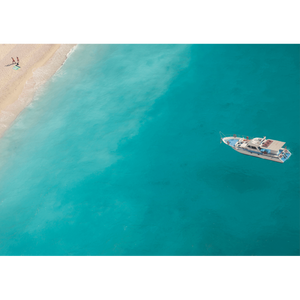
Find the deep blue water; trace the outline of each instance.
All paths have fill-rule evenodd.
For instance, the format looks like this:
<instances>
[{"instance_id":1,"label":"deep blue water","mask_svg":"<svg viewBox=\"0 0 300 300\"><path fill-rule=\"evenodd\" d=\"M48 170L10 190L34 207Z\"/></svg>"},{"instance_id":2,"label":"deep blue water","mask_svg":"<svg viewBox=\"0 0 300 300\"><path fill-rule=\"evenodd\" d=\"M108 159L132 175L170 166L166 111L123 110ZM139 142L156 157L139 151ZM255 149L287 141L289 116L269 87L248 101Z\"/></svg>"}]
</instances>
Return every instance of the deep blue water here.
<instances>
[{"instance_id":1,"label":"deep blue water","mask_svg":"<svg viewBox=\"0 0 300 300\"><path fill-rule=\"evenodd\" d=\"M0 141L0 255L299 255L299 208L300 64L300 45L80 45L61 68L38 93L30 106L25 109ZM286 163L281 164L239 154L220 142L219 130L228 135L236 134L253 137L266 137L286 142L292 156Z\"/></svg>"}]
</instances>

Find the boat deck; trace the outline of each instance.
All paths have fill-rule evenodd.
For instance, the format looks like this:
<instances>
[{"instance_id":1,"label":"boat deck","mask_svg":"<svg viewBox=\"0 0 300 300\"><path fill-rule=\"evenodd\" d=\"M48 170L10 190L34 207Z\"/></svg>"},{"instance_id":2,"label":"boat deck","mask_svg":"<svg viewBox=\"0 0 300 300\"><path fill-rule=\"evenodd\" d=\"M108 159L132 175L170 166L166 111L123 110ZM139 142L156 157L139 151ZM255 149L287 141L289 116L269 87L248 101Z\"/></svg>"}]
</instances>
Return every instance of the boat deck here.
<instances>
[{"instance_id":1,"label":"boat deck","mask_svg":"<svg viewBox=\"0 0 300 300\"><path fill-rule=\"evenodd\" d=\"M233 147L235 146L235 144L240 140L238 139L228 139L227 142L227 144Z\"/></svg>"},{"instance_id":2,"label":"boat deck","mask_svg":"<svg viewBox=\"0 0 300 300\"><path fill-rule=\"evenodd\" d=\"M273 143L273 142L274 141L269 139L265 141L262 145L262 147L267 148Z\"/></svg>"},{"instance_id":3,"label":"boat deck","mask_svg":"<svg viewBox=\"0 0 300 300\"><path fill-rule=\"evenodd\" d=\"M291 153L289 152L287 154L286 152L283 156L282 158L281 156L281 159L284 163L291 155ZM279 155L283 152L284 154L284 150L279 150Z\"/></svg>"}]
</instances>

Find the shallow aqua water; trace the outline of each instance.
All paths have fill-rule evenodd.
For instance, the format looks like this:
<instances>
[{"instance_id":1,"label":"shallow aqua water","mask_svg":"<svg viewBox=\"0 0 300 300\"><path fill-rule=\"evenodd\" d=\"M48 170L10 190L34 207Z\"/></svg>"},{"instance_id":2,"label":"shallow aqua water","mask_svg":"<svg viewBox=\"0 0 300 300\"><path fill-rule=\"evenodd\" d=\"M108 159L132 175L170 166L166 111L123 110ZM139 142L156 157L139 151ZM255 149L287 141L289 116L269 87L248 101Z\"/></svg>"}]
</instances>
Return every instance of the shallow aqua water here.
<instances>
[{"instance_id":1,"label":"shallow aqua water","mask_svg":"<svg viewBox=\"0 0 300 300\"><path fill-rule=\"evenodd\" d=\"M0 141L0 255L299 255L299 200L300 72L299 45L80 45L56 74L39 92L30 106L26 108ZM273 138L284 141L293 155L286 163L280 164L242 155L219 143L219 130L228 135L233 134Z\"/></svg>"}]
</instances>

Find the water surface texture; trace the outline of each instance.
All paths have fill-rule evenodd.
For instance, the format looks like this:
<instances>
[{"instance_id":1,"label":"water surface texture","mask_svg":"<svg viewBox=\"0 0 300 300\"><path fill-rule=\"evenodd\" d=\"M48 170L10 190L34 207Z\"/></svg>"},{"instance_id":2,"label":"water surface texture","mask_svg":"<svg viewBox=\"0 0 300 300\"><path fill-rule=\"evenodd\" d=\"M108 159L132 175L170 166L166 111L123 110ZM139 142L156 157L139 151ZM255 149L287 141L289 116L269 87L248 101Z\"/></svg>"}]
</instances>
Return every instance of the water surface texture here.
<instances>
[{"instance_id":1,"label":"water surface texture","mask_svg":"<svg viewBox=\"0 0 300 300\"><path fill-rule=\"evenodd\" d=\"M63 66L37 94L31 105L25 109L0 141L0 255L299 255L299 200L300 72L299 45L79 45ZM253 137L266 137L286 142L292 156L286 163L280 164L239 154L220 142L219 130L228 135L234 134Z\"/></svg>"}]
</instances>

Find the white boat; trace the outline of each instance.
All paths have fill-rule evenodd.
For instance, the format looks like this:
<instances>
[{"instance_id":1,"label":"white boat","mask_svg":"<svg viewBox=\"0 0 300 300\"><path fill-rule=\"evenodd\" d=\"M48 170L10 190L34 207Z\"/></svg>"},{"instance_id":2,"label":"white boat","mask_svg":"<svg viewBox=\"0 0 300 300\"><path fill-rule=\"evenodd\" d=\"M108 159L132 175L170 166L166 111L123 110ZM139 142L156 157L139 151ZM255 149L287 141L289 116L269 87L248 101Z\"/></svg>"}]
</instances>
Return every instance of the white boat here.
<instances>
[{"instance_id":1,"label":"white boat","mask_svg":"<svg viewBox=\"0 0 300 300\"><path fill-rule=\"evenodd\" d=\"M252 156L281 163L285 163L284 162L291 157L291 152L285 148L283 148L284 142L263 138L254 138L252 139L240 137L234 135L230 137L221 137L221 139L225 144L229 146L236 151L246 155Z\"/></svg>"}]
</instances>

